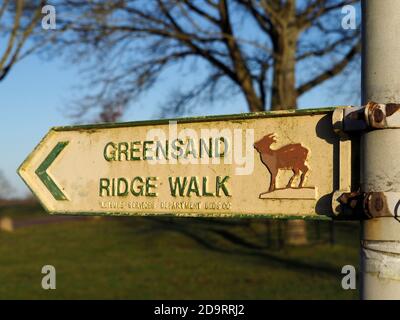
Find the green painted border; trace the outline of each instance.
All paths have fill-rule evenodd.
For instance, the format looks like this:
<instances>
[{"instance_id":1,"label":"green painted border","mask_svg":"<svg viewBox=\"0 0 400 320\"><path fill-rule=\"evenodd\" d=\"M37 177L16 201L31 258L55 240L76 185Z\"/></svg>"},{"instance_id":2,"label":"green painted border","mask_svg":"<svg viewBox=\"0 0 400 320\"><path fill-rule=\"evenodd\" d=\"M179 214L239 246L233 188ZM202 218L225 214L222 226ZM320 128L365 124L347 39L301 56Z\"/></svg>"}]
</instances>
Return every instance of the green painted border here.
<instances>
[{"instance_id":1,"label":"green painted border","mask_svg":"<svg viewBox=\"0 0 400 320\"><path fill-rule=\"evenodd\" d=\"M313 115L327 114L342 106L336 106L335 107L304 109L300 110L296 109L289 110L234 114L178 118L173 118L158 120L150 120L129 122L113 123L101 123L84 125L62 126L52 127L39 143L18 168L17 172L27 186L34 195L45 210L52 215L79 216L132 216L146 216L169 217L185 218L189 217L204 218L236 218L240 219L247 218L263 218L289 220L292 219L317 220L332 220L332 216L314 215L291 215L269 214L249 214L237 213L221 214L221 212L209 212L205 214L182 213L176 214L133 212L71 212L51 211L40 199L19 173L23 171L30 159L49 136L58 131L91 130L114 128L119 128L152 125L163 125L167 124L171 121L176 121L180 123L220 121L234 121L232 122L253 119Z\"/></svg>"},{"instance_id":2,"label":"green painted border","mask_svg":"<svg viewBox=\"0 0 400 320\"><path fill-rule=\"evenodd\" d=\"M232 218L242 219L251 218L249 219L258 218L269 219L292 220L300 219L304 220L321 221L328 221L332 220L333 216L316 215L291 215L269 214L245 214L241 213L235 214L236 213L223 214L220 212L210 212L206 214L182 213L175 214L167 213L154 213L132 212L72 212L51 212L45 207L47 212L52 215L75 216L96 216L115 217L119 216L124 217L165 217L188 218L223 218L221 219Z\"/></svg>"},{"instance_id":3,"label":"green painted border","mask_svg":"<svg viewBox=\"0 0 400 320\"><path fill-rule=\"evenodd\" d=\"M256 119L280 117L300 116L311 115L327 114L334 111L337 108L342 106L338 106L336 107L305 109L300 110L296 109L288 110L247 113L222 115L202 116L194 117L172 118L157 120L148 120L128 122L112 123L101 123L84 125L62 126L52 127L51 130L58 131L88 130L104 129L109 128L116 128L131 127L151 125L163 125L167 124L171 121L176 121L179 123L196 123L201 122L224 121L232 121L234 122L243 120Z\"/></svg>"}]
</instances>

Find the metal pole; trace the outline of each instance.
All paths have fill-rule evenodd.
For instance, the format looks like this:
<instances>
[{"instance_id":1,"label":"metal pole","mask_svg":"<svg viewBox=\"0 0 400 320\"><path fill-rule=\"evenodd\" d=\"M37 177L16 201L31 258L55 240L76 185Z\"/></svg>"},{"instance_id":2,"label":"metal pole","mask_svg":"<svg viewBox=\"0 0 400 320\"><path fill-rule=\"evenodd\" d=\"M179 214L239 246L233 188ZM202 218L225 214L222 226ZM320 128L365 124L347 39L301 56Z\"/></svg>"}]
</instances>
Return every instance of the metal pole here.
<instances>
[{"instance_id":1,"label":"metal pole","mask_svg":"<svg viewBox=\"0 0 400 320\"><path fill-rule=\"evenodd\" d=\"M400 0L364 0L362 3L363 45L362 70L362 92L363 106L368 101L374 101L380 103L400 103ZM400 222L393 218L387 217L370 219L362 222L361 247L361 299L400 299ZM400 192L400 129L384 129L371 131L364 134L361 139L361 189L365 192Z\"/></svg>"}]
</instances>

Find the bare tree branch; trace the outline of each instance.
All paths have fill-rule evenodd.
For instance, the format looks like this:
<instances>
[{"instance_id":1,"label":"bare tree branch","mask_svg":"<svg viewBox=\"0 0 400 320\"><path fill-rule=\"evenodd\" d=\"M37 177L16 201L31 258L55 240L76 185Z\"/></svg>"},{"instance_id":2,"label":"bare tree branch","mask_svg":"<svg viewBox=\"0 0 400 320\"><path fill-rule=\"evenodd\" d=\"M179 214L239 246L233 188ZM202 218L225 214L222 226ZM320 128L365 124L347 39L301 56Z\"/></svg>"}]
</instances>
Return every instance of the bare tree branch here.
<instances>
[{"instance_id":1,"label":"bare tree branch","mask_svg":"<svg viewBox=\"0 0 400 320\"><path fill-rule=\"evenodd\" d=\"M341 17L340 6L359 3L354 0L205 0L200 3L195 0L111 0L107 1L59 0L54 4L68 14L57 19L58 30L57 37L52 45L64 52L76 63L83 65L92 93L81 100L79 116L90 113L93 108L100 109L100 119L112 119L121 114L145 92L159 82L166 70L186 70L192 65L200 64L198 75L204 80L173 91L176 97L169 100L169 110L183 110L172 106L182 105L182 101L191 101L190 105L206 92L211 95L223 86L245 97L249 110L258 111L270 108L278 109L296 106L297 97L343 71L348 63L359 56L354 48L359 39L358 32L342 30L338 21ZM296 71L313 60L324 66L300 78ZM295 78L310 79L298 86Z\"/></svg>"},{"instance_id":2,"label":"bare tree branch","mask_svg":"<svg viewBox=\"0 0 400 320\"><path fill-rule=\"evenodd\" d=\"M302 84L297 90L298 97L302 94L320 84L326 80L331 78L342 72L352 59L360 52L361 48L361 44L357 42L351 49L344 57L342 60L335 64L330 68L306 83Z\"/></svg>"},{"instance_id":3,"label":"bare tree branch","mask_svg":"<svg viewBox=\"0 0 400 320\"><path fill-rule=\"evenodd\" d=\"M23 26L21 22L25 4L23 0L16 0L15 14L13 18L13 23L5 51L0 57L0 81L2 81L8 74L12 67L21 57L21 51L28 38L32 33L36 25L40 18L42 5L46 4L44 0L39 2L32 14L32 16L28 24ZM0 8L0 18L3 16L10 1L5 1ZM32 53L35 50L31 49L28 53ZM26 56L28 52L23 55Z\"/></svg>"}]
</instances>

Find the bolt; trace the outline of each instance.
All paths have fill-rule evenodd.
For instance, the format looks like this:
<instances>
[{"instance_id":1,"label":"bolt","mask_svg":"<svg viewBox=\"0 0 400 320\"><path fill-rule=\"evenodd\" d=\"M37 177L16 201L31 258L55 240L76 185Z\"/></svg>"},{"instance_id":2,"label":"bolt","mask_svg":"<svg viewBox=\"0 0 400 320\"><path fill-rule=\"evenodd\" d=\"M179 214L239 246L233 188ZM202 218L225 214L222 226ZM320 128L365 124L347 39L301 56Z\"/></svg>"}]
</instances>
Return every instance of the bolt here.
<instances>
[{"instance_id":1,"label":"bolt","mask_svg":"<svg viewBox=\"0 0 400 320\"><path fill-rule=\"evenodd\" d=\"M384 114L381 109L378 108L373 111L373 117L375 122L381 123L384 119Z\"/></svg>"},{"instance_id":2,"label":"bolt","mask_svg":"<svg viewBox=\"0 0 400 320\"><path fill-rule=\"evenodd\" d=\"M377 212L378 210L378 212L382 210L384 206L384 204L383 200L379 194L375 199L374 203L374 207Z\"/></svg>"}]
</instances>

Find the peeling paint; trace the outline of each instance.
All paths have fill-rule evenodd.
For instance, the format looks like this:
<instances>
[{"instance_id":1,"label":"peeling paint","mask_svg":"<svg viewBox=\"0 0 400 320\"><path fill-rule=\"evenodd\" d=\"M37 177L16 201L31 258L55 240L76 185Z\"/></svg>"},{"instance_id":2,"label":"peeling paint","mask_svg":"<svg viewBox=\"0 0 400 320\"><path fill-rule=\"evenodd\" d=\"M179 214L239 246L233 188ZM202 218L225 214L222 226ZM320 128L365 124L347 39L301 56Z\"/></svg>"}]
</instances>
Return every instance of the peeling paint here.
<instances>
[{"instance_id":1,"label":"peeling paint","mask_svg":"<svg viewBox=\"0 0 400 320\"><path fill-rule=\"evenodd\" d=\"M367 273L377 274L378 278L396 280L400 281L400 241L362 241L362 254L364 262L364 271Z\"/></svg>"}]
</instances>

